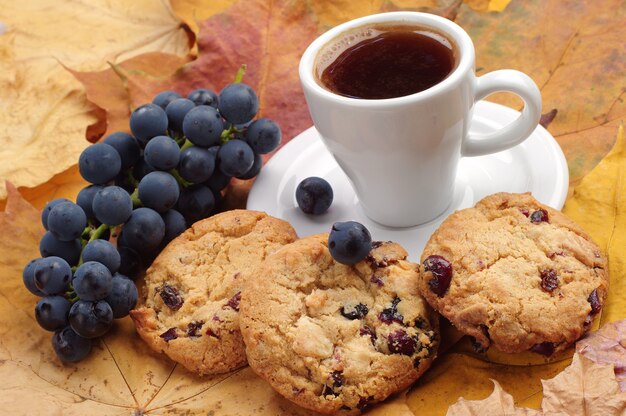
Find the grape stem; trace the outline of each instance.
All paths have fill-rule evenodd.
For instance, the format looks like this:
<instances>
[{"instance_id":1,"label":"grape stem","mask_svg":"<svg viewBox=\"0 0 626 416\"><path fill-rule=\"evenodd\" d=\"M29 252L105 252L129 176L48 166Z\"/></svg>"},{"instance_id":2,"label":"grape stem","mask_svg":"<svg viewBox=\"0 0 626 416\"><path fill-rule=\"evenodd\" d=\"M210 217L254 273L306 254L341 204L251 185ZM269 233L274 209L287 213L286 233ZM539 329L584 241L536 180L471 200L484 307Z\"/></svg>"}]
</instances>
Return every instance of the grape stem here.
<instances>
[{"instance_id":1,"label":"grape stem","mask_svg":"<svg viewBox=\"0 0 626 416\"><path fill-rule=\"evenodd\" d=\"M242 82L242 80L247 68L247 66L246 64L242 64L238 70L235 77L234 83L238 83Z\"/></svg>"},{"instance_id":2,"label":"grape stem","mask_svg":"<svg viewBox=\"0 0 626 416\"><path fill-rule=\"evenodd\" d=\"M135 189L138 185L138 181L135 178L132 173L132 169L129 169L127 172L126 177L130 184L132 184Z\"/></svg>"},{"instance_id":3,"label":"grape stem","mask_svg":"<svg viewBox=\"0 0 626 416\"><path fill-rule=\"evenodd\" d=\"M105 224L101 224L96 229L92 229L88 227L89 231L89 239L86 241L81 238L82 245L83 249L88 243L98 239L106 230L114 228ZM76 269L83 264L82 249L81 251L81 255L77 264ZM73 267L72 269L73 273L75 270Z\"/></svg>"},{"instance_id":4,"label":"grape stem","mask_svg":"<svg viewBox=\"0 0 626 416\"><path fill-rule=\"evenodd\" d=\"M141 201L139 198L138 189L137 186L131 195L131 199L133 204L133 209L143 206Z\"/></svg>"},{"instance_id":5,"label":"grape stem","mask_svg":"<svg viewBox=\"0 0 626 416\"><path fill-rule=\"evenodd\" d=\"M191 140L185 138L185 140L183 144L180 149L180 151L182 151L195 145L190 141Z\"/></svg>"},{"instance_id":6,"label":"grape stem","mask_svg":"<svg viewBox=\"0 0 626 416\"><path fill-rule=\"evenodd\" d=\"M175 168L167 172L169 173L174 177L181 187L185 188L193 184L193 183L188 181L181 177L179 173Z\"/></svg>"}]
</instances>

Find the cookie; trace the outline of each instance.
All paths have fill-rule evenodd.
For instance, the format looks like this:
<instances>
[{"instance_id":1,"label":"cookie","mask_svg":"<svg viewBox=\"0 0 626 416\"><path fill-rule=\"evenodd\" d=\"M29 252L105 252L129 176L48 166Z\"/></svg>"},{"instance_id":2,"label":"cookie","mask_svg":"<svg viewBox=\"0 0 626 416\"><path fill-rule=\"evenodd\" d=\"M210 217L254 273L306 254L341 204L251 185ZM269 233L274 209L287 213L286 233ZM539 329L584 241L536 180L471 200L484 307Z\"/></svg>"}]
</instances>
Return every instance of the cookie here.
<instances>
[{"instance_id":1,"label":"cookie","mask_svg":"<svg viewBox=\"0 0 626 416\"><path fill-rule=\"evenodd\" d=\"M587 331L606 300L609 281L606 260L600 249L578 225L561 213L540 203L529 194L498 193L484 198L475 207L458 211L448 217L430 238L423 252L419 289L428 302L462 332L474 338L475 349L482 351L492 346L503 352L514 353L530 350L547 356L564 349L583 335Z\"/></svg>"},{"instance_id":2,"label":"cookie","mask_svg":"<svg viewBox=\"0 0 626 416\"><path fill-rule=\"evenodd\" d=\"M255 267L273 251L297 238L294 229L286 222L256 211L235 210L221 213L196 223L167 246L156 259L146 273L143 299L141 306L130 312L138 333L151 348L165 354L191 371L203 375L223 373L246 365L245 349L239 328L239 303L244 282L249 278L258 280L261 276L251 274Z\"/></svg>"},{"instance_id":3,"label":"cookie","mask_svg":"<svg viewBox=\"0 0 626 416\"><path fill-rule=\"evenodd\" d=\"M396 243L375 243L367 258L352 267L333 261L327 247L328 234L304 238L282 248L265 260L255 273L261 278L249 280L241 300L241 327L250 367L283 396L303 407L323 413L352 415L410 385L428 368L435 357L439 341L437 316L417 292L418 265L406 261L407 252Z\"/></svg>"}]
</instances>

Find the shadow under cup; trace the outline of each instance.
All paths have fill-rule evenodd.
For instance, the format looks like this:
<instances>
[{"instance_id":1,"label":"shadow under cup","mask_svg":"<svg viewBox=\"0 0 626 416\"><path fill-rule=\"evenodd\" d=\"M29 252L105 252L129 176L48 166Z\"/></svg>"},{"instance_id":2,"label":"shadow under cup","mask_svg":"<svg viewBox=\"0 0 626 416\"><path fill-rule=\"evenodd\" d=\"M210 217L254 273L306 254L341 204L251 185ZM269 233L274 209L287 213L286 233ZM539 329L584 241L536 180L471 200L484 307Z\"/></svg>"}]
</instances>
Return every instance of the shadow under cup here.
<instances>
[{"instance_id":1,"label":"shadow under cup","mask_svg":"<svg viewBox=\"0 0 626 416\"><path fill-rule=\"evenodd\" d=\"M463 138L467 135L474 99L474 49L468 35L456 24L438 16L414 12L393 12L370 16L340 25L319 37L305 52L300 63L300 77L313 122L325 145L349 179L366 215L380 224L393 227L407 227L429 222L444 212L451 202ZM421 56L426 62L417 62Z\"/></svg>"}]
</instances>

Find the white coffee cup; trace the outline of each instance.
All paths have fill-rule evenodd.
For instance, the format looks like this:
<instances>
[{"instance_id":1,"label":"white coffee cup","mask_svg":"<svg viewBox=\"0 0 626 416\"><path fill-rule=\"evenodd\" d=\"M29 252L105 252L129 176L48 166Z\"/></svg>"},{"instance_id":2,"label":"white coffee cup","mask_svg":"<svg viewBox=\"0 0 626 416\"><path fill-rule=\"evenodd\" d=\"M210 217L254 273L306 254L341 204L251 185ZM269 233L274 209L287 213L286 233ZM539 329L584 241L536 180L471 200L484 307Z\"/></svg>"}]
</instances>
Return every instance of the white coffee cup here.
<instances>
[{"instance_id":1,"label":"white coffee cup","mask_svg":"<svg viewBox=\"0 0 626 416\"><path fill-rule=\"evenodd\" d=\"M313 122L325 145L349 179L366 215L380 224L395 227L413 226L430 221L442 214L452 201L456 172L460 157L478 156L501 151L516 145L526 139L537 126L541 113L541 96L536 84L526 74L513 70L497 70L479 77L475 76L475 51L470 37L460 26L449 20L432 14L413 12L390 12L363 17L337 26L317 38L305 51L300 61L299 75ZM359 99L338 95L320 84L317 64L319 51L333 44L344 34L358 28L381 24L416 25L442 34L454 44L458 54L456 66L444 80L425 90L411 95L386 99ZM468 133L474 103L492 93L506 90L517 95L524 101L524 109L516 121L491 134Z\"/></svg>"}]
</instances>

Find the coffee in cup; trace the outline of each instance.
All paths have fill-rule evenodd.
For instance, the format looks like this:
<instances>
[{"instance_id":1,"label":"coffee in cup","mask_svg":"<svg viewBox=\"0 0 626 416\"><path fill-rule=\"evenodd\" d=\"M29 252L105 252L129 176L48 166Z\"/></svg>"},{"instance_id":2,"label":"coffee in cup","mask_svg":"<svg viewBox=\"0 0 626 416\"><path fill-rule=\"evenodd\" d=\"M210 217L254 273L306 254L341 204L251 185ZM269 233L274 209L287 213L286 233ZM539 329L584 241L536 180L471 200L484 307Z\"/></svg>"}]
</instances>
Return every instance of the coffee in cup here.
<instances>
[{"instance_id":1,"label":"coffee in cup","mask_svg":"<svg viewBox=\"0 0 626 416\"><path fill-rule=\"evenodd\" d=\"M442 34L425 27L409 25L368 25L346 32L324 47L318 54L315 69L318 82L325 88L337 94L353 98L368 99L382 99L400 97L426 90L444 80L453 70L456 64L456 52L453 42Z\"/></svg>"}]
</instances>

